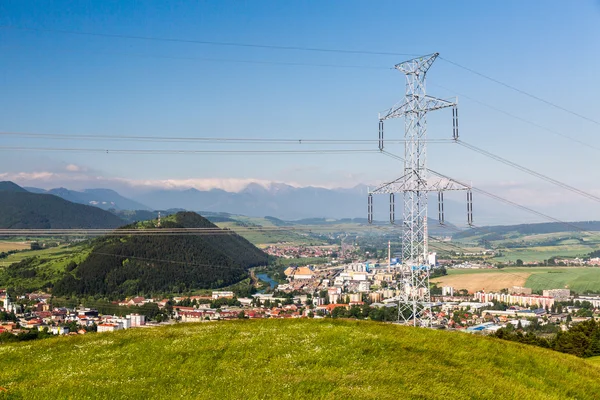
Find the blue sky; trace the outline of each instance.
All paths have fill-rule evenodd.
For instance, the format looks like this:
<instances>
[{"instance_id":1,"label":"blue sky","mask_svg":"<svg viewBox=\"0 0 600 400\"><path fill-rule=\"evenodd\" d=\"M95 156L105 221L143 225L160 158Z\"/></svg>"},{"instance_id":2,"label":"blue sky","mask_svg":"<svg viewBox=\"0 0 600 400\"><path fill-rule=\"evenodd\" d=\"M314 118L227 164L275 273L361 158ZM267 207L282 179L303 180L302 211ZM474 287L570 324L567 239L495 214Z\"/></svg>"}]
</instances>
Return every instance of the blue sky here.
<instances>
[{"instance_id":1,"label":"blue sky","mask_svg":"<svg viewBox=\"0 0 600 400\"><path fill-rule=\"evenodd\" d=\"M277 1L219 2L49 1L4 0L0 6L0 132L24 132L46 134L78 134L268 138L377 139L377 113L396 103L404 95L404 77L389 67L411 56L351 54L267 49L91 36L49 32L55 30L149 37L418 54L440 52L443 57L589 117L599 120L596 96L600 88L600 1L443 1L415 2L319 1L285 2ZM376 183L398 177L401 165L379 154L331 155L121 155L68 152L1 152L0 175L20 183L46 187L65 186L77 188L116 185L181 185L237 187L250 180L283 182L334 187ZM597 190L598 150L591 149L483 106L479 101L600 148L600 126L543 104L438 59L428 74L428 93L443 98L459 95L461 139L588 191ZM447 174L536 204L546 202L557 191L531 177L452 144L429 146L429 166ZM78 147L137 149L223 148L237 150L260 147L256 145L205 145L101 141L63 141L0 136L1 146ZM451 137L451 113L447 110L429 118L430 138ZM404 124L398 120L386 124L386 137L402 138ZM338 67L260 64L247 61L334 65ZM263 145L263 149L295 149L299 147ZM345 145L330 145L326 148L349 148ZM539 198L537 190L549 194Z\"/></svg>"}]
</instances>

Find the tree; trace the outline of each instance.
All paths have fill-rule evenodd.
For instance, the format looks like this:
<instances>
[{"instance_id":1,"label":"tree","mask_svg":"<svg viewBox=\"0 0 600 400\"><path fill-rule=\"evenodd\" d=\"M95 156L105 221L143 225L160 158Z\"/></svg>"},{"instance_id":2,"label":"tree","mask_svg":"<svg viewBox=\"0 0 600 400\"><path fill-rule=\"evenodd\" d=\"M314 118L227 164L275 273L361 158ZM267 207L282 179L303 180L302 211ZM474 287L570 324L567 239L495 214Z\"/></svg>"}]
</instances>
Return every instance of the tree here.
<instances>
[{"instance_id":1,"label":"tree","mask_svg":"<svg viewBox=\"0 0 600 400\"><path fill-rule=\"evenodd\" d=\"M237 317L239 318L237 319L245 319L245 313L243 310L239 312Z\"/></svg>"},{"instance_id":2,"label":"tree","mask_svg":"<svg viewBox=\"0 0 600 400\"><path fill-rule=\"evenodd\" d=\"M523 260L519 259L516 260L516 265L519 266L523 266Z\"/></svg>"}]
</instances>

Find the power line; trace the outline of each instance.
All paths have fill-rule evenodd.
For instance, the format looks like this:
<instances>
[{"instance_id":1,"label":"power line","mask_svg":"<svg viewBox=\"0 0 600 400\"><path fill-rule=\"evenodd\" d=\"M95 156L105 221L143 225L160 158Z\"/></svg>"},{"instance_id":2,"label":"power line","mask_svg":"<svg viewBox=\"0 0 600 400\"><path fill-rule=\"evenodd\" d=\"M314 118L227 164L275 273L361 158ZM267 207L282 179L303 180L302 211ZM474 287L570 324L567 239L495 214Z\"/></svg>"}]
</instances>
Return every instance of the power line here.
<instances>
[{"instance_id":1,"label":"power line","mask_svg":"<svg viewBox=\"0 0 600 400\"><path fill-rule=\"evenodd\" d=\"M576 188L567 184L535 171L516 163L494 154L470 144L458 139L455 142L464 147L509 166L522 171L551 183L592 200L600 202L600 197Z\"/></svg>"},{"instance_id":2,"label":"power line","mask_svg":"<svg viewBox=\"0 0 600 400\"><path fill-rule=\"evenodd\" d=\"M303 51L333 53L350 54L384 55L387 56L418 56L417 54L405 53L357 50L296 46L269 45L248 43L199 40L190 39L170 38L151 36L146 36L89 32L52 29L37 28L19 27L11 25L1 25L0 29L11 29L15 30L65 34L84 36L90 36L121 39L127 39L180 43L220 46L236 47L257 48L276 50L282 50Z\"/></svg>"},{"instance_id":3,"label":"power line","mask_svg":"<svg viewBox=\"0 0 600 400\"><path fill-rule=\"evenodd\" d=\"M0 25L0 29L6 29L74 35L100 37L118 39L132 39L137 40L195 44L205 45L235 47L256 48L279 50L317 52L347 54L381 55L386 56L418 56L421 54L376 51L313 47L296 46L271 45L237 42L232 42L214 41L146 36L76 31L55 29L20 27L9 25ZM464 70L545 104L600 126L600 121L598 121L521 89L444 57L439 56L439 59ZM309 64L295 63L285 63L266 61L233 60L206 59L202 61L246 62L262 64L283 64L292 65L309 66ZM316 66L339 67L348 67L344 65L333 65L321 64ZM371 68L367 66L353 66L351 67L368 68ZM174 58L166 56L162 58Z\"/></svg>"},{"instance_id":4,"label":"power line","mask_svg":"<svg viewBox=\"0 0 600 400\"><path fill-rule=\"evenodd\" d=\"M0 146L0 151L30 151L53 152L70 152L93 153L118 154L213 154L226 155L230 154L235 155L248 155L252 154L263 155L292 154L345 154L368 153L377 153L379 150L365 149L323 149L301 150L202 150L182 149L178 150L160 149L116 149L94 148L49 147L26 147Z\"/></svg>"},{"instance_id":5,"label":"power line","mask_svg":"<svg viewBox=\"0 0 600 400\"><path fill-rule=\"evenodd\" d=\"M282 144L291 145L314 144L370 144L377 143L378 139L302 139L304 138L292 139L258 138L222 137L190 137L148 136L125 136L103 135L61 134L50 134L19 132L0 132L0 136L12 136L28 138L59 140L86 140L93 141L97 140L108 141L128 141L151 142L188 142L230 144ZM450 143L454 139L430 139L426 142L433 143ZM399 139L387 141L394 144L404 143L406 140Z\"/></svg>"},{"instance_id":6,"label":"power line","mask_svg":"<svg viewBox=\"0 0 600 400\"><path fill-rule=\"evenodd\" d=\"M524 95L538 101L555 108L600 126L600 122L576 112L568 109L564 107L523 90L494 78L470 68L448 59L440 56L439 58L445 61L450 64L474 74L488 80Z\"/></svg>"},{"instance_id":7,"label":"power line","mask_svg":"<svg viewBox=\"0 0 600 400\"><path fill-rule=\"evenodd\" d=\"M536 215L548 220L569 226L580 232L587 233L593 236L594 234L572 223L563 221L515 202L489 192L482 189L471 186L456 180L448 176L428 168L429 172L441 178L450 180L471 188L471 190L509 205L513 206L522 210ZM401 161L405 161L403 158L387 151L381 151L382 154Z\"/></svg>"},{"instance_id":8,"label":"power line","mask_svg":"<svg viewBox=\"0 0 600 400\"><path fill-rule=\"evenodd\" d=\"M431 85L446 90L459 96L470 100L478 104L495 111L503 114L507 116L543 130L566 139L577 143L584 146L595 150L600 152L600 147L591 144L583 141L574 137L557 131L547 127L504 110L486 103L463 93L458 92L454 90L441 85L432 83Z\"/></svg>"}]
</instances>

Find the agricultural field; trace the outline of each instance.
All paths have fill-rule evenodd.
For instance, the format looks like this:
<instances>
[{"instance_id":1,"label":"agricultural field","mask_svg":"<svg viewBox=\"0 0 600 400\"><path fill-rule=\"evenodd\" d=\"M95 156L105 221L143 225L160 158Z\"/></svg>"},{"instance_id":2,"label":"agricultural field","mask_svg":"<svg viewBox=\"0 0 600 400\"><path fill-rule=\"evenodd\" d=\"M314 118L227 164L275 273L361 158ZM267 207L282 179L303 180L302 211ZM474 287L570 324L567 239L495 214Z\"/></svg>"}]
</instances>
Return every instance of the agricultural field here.
<instances>
[{"instance_id":1,"label":"agricultural field","mask_svg":"<svg viewBox=\"0 0 600 400\"><path fill-rule=\"evenodd\" d=\"M515 262L519 259L525 262L542 262L552 257L558 256L567 258L584 257L593 251L600 250L600 232L559 232L523 235L517 232L508 232L501 235L497 235L494 239L487 242L493 249L503 254L487 260L493 263L500 263ZM480 243L485 235L475 235L458 239L452 242L460 247L471 246Z\"/></svg>"},{"instance_id":2,"label":"agricultural field","mask_svg":"<svg viewBox=\"0 0 600 400\"><path fill-rule=\"evenodd\" d=\"M516 268L490 269L449 269L447 276L431 279L439 286L451 286L457 289L466 289L471 293L479 290L494 291L515 286L531 287L534 292L540 292L544 289L567 288L575 293L582 294L589 292L600 293L600 268L596 267L520 267Z\"/></svg>"},{"instance_id":3,"label":"agricultural field","mask_svg":"<svg viewBox=\"0 0 600 400\"><path fill-rule=\"evenodd\" d=\"M0 268L5 267L16 262L20 262L24 259L32 257L49 258L60 258L80 251L82 249L79 247L71 247L63 245L60 246L46 249L31 251L24 251L16 253L10 255L6 258L0 260Z\"/></svg>"},{"instance_id":4,"label":"agricultural field","mask_svg":"<svg viewBox=\"0 0 600 400\"><path fill-rule=\"evenodd\" d=\"M30 248L30 242L22 241L0 241L0 252L5 252L13 250L25 250Z\"/></svg>"},{"instance_id":5,"label":"agricultural field","mask_svg":"<svg viewBox=\"0 0 600 400\"><path fill-rule=\"evenodd\" d=\"M132 329L118 332L46 339L32 342L13 343L0 346L1 365L0 374L0 399L47 399L66 398L123 399L212 399L216 398L239 399L396 399L400 398L455 399L482 398L507 399L597 399L600 370L582 359L549 350L491 338L451 332L429 330L372 322L324 319L320 320L252 320L182 324L149 329Z\"/></svg>"},{"instance_id":6,"label":"agricultural field","mask_svg":"<svg viewBox=\"0 0 600 400\"><path fill-rule=\"evenodd\" d=\"M285 243L291 245L308 245L313 244L318 245L322 244L322 241L311 237L307 234L284 230L266 229L261 231L259 230L248 230L247 227L235 222L220 222L215 224L221 228L231 229L258 247L266 247L264 246L280 243Z\"/></svg>"}]
</instances>

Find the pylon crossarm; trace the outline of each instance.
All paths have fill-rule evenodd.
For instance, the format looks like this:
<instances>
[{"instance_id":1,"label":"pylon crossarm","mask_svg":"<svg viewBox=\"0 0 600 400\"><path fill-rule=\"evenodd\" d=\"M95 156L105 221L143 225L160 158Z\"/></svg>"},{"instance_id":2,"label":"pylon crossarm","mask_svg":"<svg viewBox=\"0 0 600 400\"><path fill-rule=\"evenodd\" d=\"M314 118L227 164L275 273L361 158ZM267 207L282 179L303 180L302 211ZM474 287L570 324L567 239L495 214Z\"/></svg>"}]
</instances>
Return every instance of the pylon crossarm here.
<instances>
[{"instance_id":1,"label":"pylon crossarm","mask_svg":"<svg viewBox=\"0 0 600 400\"><path fill-rule=\"evenodd\" d=\"M398 103L389 109L380 114L379 116L380 122L391 118L399 118L403 116L410 111L409 103L405 101Z\"/></svg>"},{"instance_id":2,"label":"pylon crossarm","mask_svg":"<svg viewBox=\"0 0 600 400\"><path fill-rule=\"evenodd\" d=\"M452 191L469 190L472 188L459 182L455 181L451 179L444 178L433 182L429 181L428 185L431 190L429 191Z\"/></svg>"},{"instance_id":3,"label":"pylon crossarm","mask_svg":"<svg viewBox=\"0 0 600 400\"><path fill-rule=\"evenodd\" d=\"M450 191L471 190L470 186L466 186L460 182L445 178L434 181L428 180L425 185L420 180L410 180L406 177L409 175L405 175L389 183L386 183L369 192L371 194L379 194L402 193L406 191L417 191L429 192Z\"/></svg>"},{"instance_id":4,"label":"pylon crossarm","mask_svg":"<svg viewBox=\"0 0 600 400\"><path fill-rule=\"evenodd\" d=\"M372 194L384 194L397 193L401 193L405 190L404 188L406 184L407 174L395 180L387 183L386 183L378 187L374 190L369 192Z\"/></svg>"},{"instance_id":5,"label":"pylon crossarm","mask_svg":"<svg viewBox=\"0 0 600 400\"><path fill-rule=\"evenodd\" d=\"M424 108L426 109L421 111L433 111L445 108L453 107L457 105L457 103L455 102L450 101L433 97L429 95L425 96L425 105Z\"/></svg>"}]
</instances>

